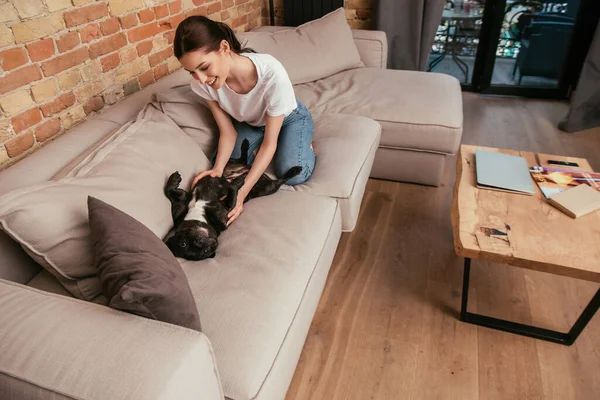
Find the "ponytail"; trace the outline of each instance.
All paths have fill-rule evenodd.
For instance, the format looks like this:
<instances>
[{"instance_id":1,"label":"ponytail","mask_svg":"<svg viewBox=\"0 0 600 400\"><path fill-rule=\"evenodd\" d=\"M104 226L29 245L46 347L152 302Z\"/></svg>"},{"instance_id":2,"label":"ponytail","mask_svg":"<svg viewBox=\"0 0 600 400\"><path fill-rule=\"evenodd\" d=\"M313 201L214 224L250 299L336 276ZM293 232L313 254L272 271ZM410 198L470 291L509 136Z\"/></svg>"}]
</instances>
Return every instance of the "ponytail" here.
<instances>
[{"instance_id":1,"label":"ponytail","mask_svg":"<svg viewBox=\"0 0 600 400\"><path fill-rule=\"evenodd\" d=\"M234 32L226 23L214 21L204 16L190 16L181 22L177 28L173 44L174 48L174 55L179 59L188 52L201 49L208 53L219 50L222 40L227 40L232 51L237 54L248 52L256 52L252 49L242 47Z\"/></svg>"},{"instance_id":2,"label":"ponytail","mask_svg":"<svg viewBox=\"0 0 600 400\"><path fill-rule=\"evenodd\" d=\"M246 53L248 52L255 53L254 49L248 48L242 48L242 46L231 27L225 23L221 22L216 22L220 28L224 32L225 38L224 38L229 44L231 49L237 54Z\"/></svg>"}]
</instances>

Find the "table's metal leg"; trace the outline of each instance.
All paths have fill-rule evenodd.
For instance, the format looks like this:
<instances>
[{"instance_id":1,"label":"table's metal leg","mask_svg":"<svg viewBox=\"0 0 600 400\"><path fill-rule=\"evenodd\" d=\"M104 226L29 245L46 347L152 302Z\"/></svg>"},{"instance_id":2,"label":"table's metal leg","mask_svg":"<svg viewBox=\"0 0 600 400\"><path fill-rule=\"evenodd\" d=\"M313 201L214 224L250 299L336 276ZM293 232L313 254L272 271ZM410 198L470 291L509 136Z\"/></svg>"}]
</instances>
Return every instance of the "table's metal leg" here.
<instances>
[{"instance_id":1,"label":"table's metal leg","mask_svg":"<svg viewBox=\"0 0 600 400\"><path fill-rule=\"evenodd\" d=\"M569 345L575 342L575 341L586 326L593 317L597 311L600 307L600 288L594 296L590 302L583 311L582 313L571 329L568 334L569 338Z\"/></svg>"},{"instance_id":2,"label":"table's metal leg","mask_svg":"<svg viewBox=\"0 0 600 400\"><path fill-rule=\"evenodd\" d=\"M468 295L469 290L470 268L471 258L465 258L464 263L463 282L462 295L461 308L461 312L460 317L461 321L467 322Z\"/></svg>"},{"instance_id":3,"label":"table's metal leg","mask_svg":"<svg viewBox=\"0 0 600 400\"><path fill-rule=\"evenodd\" d=\"M600 288L596 293L581 315L568 333L564 333L528 325L495 318L473 313L467 312L468 298L468 293L470 273L470 259L465 257L463 280L461 311L460 317L461 321L477 325L521 335L553 342L565 345L572 345L600 307Z\"/></svg>"},{"instance_id":4,"label":"table's metal leg","mask_svg":"<svg viewBox=\"0 0 600 400\"><path fill-rule=\"evenodd\" d=\"M468 83L468 79L469 69L468 65L462 60L455 55L453 55L453 58L457 65L461 71L465 76L465 83Z\"/></svg>"},{"instance_id":5,"label":"table's metal leg","mask_svg":"<svg viewBox=\"0 0 600 400\"><path fill-rule=\"evenodd\" d=\"M430 62L428 67L427 68L427 72L431 72L445 57L447 54L448 41L449 37L450 25L449 23L448 26L446 33L444 44L444 49L440 56Z\"/></svg>"},{"instance_id":6,"label":"table's metal leg","mask_svg":"<svg viewBox=\"0 0 600 400\"><path fill-rule=\"evenodd\" d=\"M432 60L429 64L428 69L427 67L427 72L430 72L445 58L446 54L445 49L443 53L436 58Z\"/></svg>"}]
</instances>

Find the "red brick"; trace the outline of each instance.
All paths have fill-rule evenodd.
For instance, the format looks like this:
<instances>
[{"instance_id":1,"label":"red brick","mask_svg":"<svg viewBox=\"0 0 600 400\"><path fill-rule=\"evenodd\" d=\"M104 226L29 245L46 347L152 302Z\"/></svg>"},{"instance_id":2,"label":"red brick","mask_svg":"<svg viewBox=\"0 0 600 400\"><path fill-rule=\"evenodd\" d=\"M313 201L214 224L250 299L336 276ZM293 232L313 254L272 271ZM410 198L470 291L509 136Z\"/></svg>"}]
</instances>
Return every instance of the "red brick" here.
<instances>
[{"instance_id":1,"label":"red brick","mask_svg":"<svg viewBox=\"0 0 600 400\"><path fill-rule=\"evenodd\" d=\"M149 61L150 66L153 67L165 60L172 55L173 55L173 50L172 46L154 54L150 55L148 59Z\"/></svg>"},{"instance_id":2,"label":"red brick","mask_svg":"<svg viewBox=\"0 0 600 400\"><path fill-rule=\"evenodd\" d=\"M228 10L225 10L221 12L221 19L224 21L229 19L230 18L230 14Z\"/></svg>"},{"instance_id":3,"label":"red brick","mask_svg":"<svg viewBox=\"0 0 600 400\"><path fill-rule=\"evenodd\" d=\"M207 10L208 14L212 14L216 12L221 11L221 3L217 2L218 3L213 3L209 5L208 6Z\"/></svg>"},{"instance_id":4,"label":"red brick","mask_svg":"<svg viewBox=\"0 0 600 400\"><path fill-rule=\"evenodd\" d=\"M182 5L181 0L177 0L169 4L170 13L173 14L179 13L181 11L182 7Z\"/></svg>"},{"instance_id":5,"label":"red brick","mask_svg":"<svg viewBox=\"0 0 600 400\"><path fill-rule=\"evenodd\" d=\"M139 76L139 80L140 88L143 88L154 82L153 70L149 70Z\"/></svg>"},{"instance_id":6,"label":"red brick","mask_svg":"<svg viewBox=\"0 0 600 400\"><path fill-rule=\"evenodd\" d=\"M147 54L151 52L153 45L152 41L146 41L137 45L137 53L140 57Z\"/></svg>"},{"instance_id":7,"label":"red brick","mask_svg":"<svg viewBox=\"0 0 600 400\"><path fill-rule=\"evenodd\" d=\"M233 0L223 0L223 8L226 9L227 9L234 6L235 1Z\"/></svg>"},{"instance_id":8,"label":"red brick","mask_svg":"<svg viewBox=\"0 0 600 400\"><path fill-rule=\"evenodd\" d=\"M154 71L154 76L155 80L158 80L168 74L168 66L165 64L163 64L159 66L155 68L154 67L153 73Z\"/></svg>"},{"instance_id":9,"label":"red brick","mask_svg":"<svg viewBox=\"0 0 600 400\"><path fill-rule=\"evenodd\" d=\"M0 66L6 71L14 69L27 63L29 60L27 56L27 53L24 48L15 48L7 50L0 52Z\"/></svg>"},{"instance_id":10,"label":"red brick","mask_svg":"<svg viewBox=\"0 0 600 400\"><path fill-rule=\"evenodd\" d=\"M45 117L48 117L64 110L72 106L75 102L75 96L73 92L69 92L62 95L50 102L45 104L40 107L42 112Z\"/></svg>"},{"instance_id":11,"label":"red brick","mask_svg":"<svg viewBox=\"0 0 600 400\"><path fill-rule=\"evenodd\" d=\"M0 95L11 91L22 86L27 84L41 79L41 74L38 67L35 65L30 65L8 73L4 74L4 76L0 77Z\"/></svg>"},{"instance_id":12,"label":"red brick","mask_svg":"<svg viewBox=\"0 0 600 400\"><path fill-rule=\"evenodd\" d=\"M43 142L54 135L59 132L60 128L60 119L56 118L43 123L36 128L35 129L35 137L38 142Z\"/></svg>"},{"instance_id":13,"label":"red brick","mask_svg":"<svg viewBox=\"0 0 600 400\"><path fill-rule=\"evenodd\" d=\"M174 41L175 32L173 29L172 31L166 32L164 35L164 36L167 40L169 44L172 44Z\"/></svg>"},{"instance_id":14,"label":"red brick","mask_svg":"<svg viewBox=\"0 0 600 400\"><path fill-rule=\"evenodd\" d=\"M152 23L133 29L128 32L128 38L130 43L134 43L148 38L153 36L161 32L162 30L157 23Z\"/></svg>"},{"instance_id":15,"label":"red brick","mask_svg":"<svg viewBox=\"0 0 600 400\"><path fill-rule=\"evenodd\" d=\"M105 16L108 15L108 7L106 3L98 3L96 4L76 9L72 11L65 12L64 17L65 22L67 27L71 27L79 25L96 20Z\"/></svg>"},{"instance_id":16,"label":"red brick","mask_svg":"<svg viewBox=\"0 0 600 400\"><path fill-rule=\"evenodd\" d=\"M127 40L124 33L120 31L120 33L114 35L100 41L91 45L89 49L89 56L92 60L102 55L110 53L123 47L127 44Z\"/></svg>"},{"instance_id":17,"label":"red brick","mask_svg":"<svg viewBox=\"0 0 600 400\"><path fill-rule=\"evenodd\" d=\"M193 0L193 4L196 6L199 6L205 3L206 3L207 0Z\"/></svg>"},{"instance_id":18,"label":"red brick","mask_svg":"<svg viewBox=\"0 0 600 400\"><path fill-rule=\"evenodd\" d=\"M120 28L119 26L119 22L117 17L113 17L109 19L100 23L99 26L101 31L103 35L107 36L117 32Z\"/></svg>"},{"instance_id":19,"label":"red brick","mask_svg":"<svg viewBox=\"0 0 600 400\"><path fill-rule=\"evenodd\" d=\"M100 30L97 24L90 24L79 30L79 34L83 43L87 43L98 38L102 35Z\"/></svg>"},{"instance_id":20,"label":"red brick","mask_svg":"<svg viewBox=\"0 0 600 400\"><path fill-rule=\"evenodd\" d=\"M46 62L42 63L42 69L46 77L54 75L67 69L84 62L88 59L88 52L87 48L83 47L79 49L54 58Z\"/></svg>"},{"instance_id":21,"label":"red brick","mask_svg":"<svg viewBox=\"0 0 600 400\"><path fill-rule=\"evenodd\" d=\"M115 68L120 64L120 59L119 54L116 52L112 54L105 57L101 59L102 68L103 72L105 72Z\"/></svg>"},{"instance_id":22,"label":"red brick","mask_svg":"<svg viewBox=\"0 0 600 400\"><path fill-rule=\"evenodd\" d=\"M40 61L47 58L51 57L55 52L53 41L50 37L30 44L26 46L30 58L33 62Z\"/></svg>"},{"instance_id":23,"label":"red brick","mask_svg":"<svg viewBox=\"0 0 600 400\"><path fill-rule=\"evenodd\" d=\"M153 10L151 9L143 9L145 10L141 10L138 14L139 19L141 23L145 23L154 20L155 15Z\"/></svg>"},{"instance_id":24,"label":"red brick","mask_svg":"<svg viewBox=\"0 0 600 400\"><path fill-rule=\"evenodd\" d=\"M56 40L57 47L60 53L62 53L72 49L77 46L80 42L79 36L78 32L74 31L66 34L62 36Z\"/></svg>"},{"instance_id":25,"label":"red brick","mask_svg":"<svg viewBox=\"0 0 600 400\"><path fill-rule=\"evenodd\" d=\"M32 147L34 143L34 138L32 132L28 132L24 134L16 137L4 144L6 148L9 157L16 157Z\"/></svg>"},{"instance_id":26,"label":"red brick","mask_svg":"<svg viewBox=\"0 0 600 400\"><path fill-rule=\"evenodd\" d=\"M128 29L137 25L138 25L138 20L137 15L134 13L128 15L124 17L119 18L121 26L124 29Z\"/></svg>"},{"instance_id":27,"label":"red brick","mask_svg":"<svg viewBox=\"0 0 600 400\"><path fill-rule=\"evenodd\" d=\"M168 7L166 4L164 5L154 7L154 12L156 16L156 20L157 19L163 18L169 15L169 12Z\"/></svg>"},{"instance_id":28,"label":"red brick","mask_svg":"<svg viewBox=\"0 0 600 400\"><path fill-rule=\"evenodd\" d=\"M18 133L36 124L42 120L42 117L38 108L32 108L16 116L11 119L11 123L15 132Z\"/></svg>"},{"instance_id":29,"label":"red brick","mask_svg":"<svg viewBox=\"0 0 600 400\"><path fill-rule=\"evenodd\" d=\"M245 15L242 16L237 18L233 20L231 26L232 28L236 28L246 23L247 23L247 16Z\"/></svg>"},{"instance_id":30,"label":"red brick","mask_svg":"<svg viewBox=\"0 0 600 400\"><path fill-rule=\"evenodd\" d=\"M100 110L104 107L104 102L102 98L103 97L98 96L89 100L83 107L84 111L86 115L90 114L92 112L96 112Z\"/></svg>"}]
</instances>

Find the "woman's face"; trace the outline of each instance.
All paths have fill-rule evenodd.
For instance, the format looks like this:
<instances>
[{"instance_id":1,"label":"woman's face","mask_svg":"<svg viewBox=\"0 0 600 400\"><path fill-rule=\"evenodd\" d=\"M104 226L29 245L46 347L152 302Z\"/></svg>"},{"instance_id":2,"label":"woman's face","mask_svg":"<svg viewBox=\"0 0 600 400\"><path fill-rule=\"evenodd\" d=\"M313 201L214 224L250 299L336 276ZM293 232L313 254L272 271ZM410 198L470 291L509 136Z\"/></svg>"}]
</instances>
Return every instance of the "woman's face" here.
<instances>
[{"instance_id":1,"label":"woman's face","mask_svg":"<svg viewBox=\"0 0 600 400\"><path fill-rule=\"evenodd\" d=\"M202 50L197 50L186 53L179 60L184 69L188 71L194 79L198 80L201 84L206 84L216 89L220 88L224 83L228 76L230 68L231 59L229 45L224 39L221 43L221 48L217 51L207 53Z\"/></svg>"}]
</instances>

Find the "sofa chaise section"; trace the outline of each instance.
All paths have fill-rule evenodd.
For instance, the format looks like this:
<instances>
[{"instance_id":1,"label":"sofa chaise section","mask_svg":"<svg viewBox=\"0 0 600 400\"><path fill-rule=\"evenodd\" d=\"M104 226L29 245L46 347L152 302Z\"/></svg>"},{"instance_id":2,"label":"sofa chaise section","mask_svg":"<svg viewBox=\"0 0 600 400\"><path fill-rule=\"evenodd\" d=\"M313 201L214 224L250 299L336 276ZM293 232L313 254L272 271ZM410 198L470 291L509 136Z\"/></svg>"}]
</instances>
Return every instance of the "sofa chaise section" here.
<instances>
[{"instance_id":1,"label":"sofa chaise section","mask_svg":"<svg viewBox=\"0 0 600 400\"><path fill-rule=\"evenodd\" d=\"M457 79L449 75L416 71L386 70L387 56L387 43L385 33L378 31L352 30L354 41L364 67L351 69L311 82L298 84L293 87L297 96L315 116L335 113L368 117L380 123L382 127L381 139L370 176L375 178L439 186L448 156L456 154L461 140L463 124L462 97L460 84ZM293 28L264 26L244 34L244 38L252 41L252 32L275 32Z\"/></svg>"}]
</instances>

